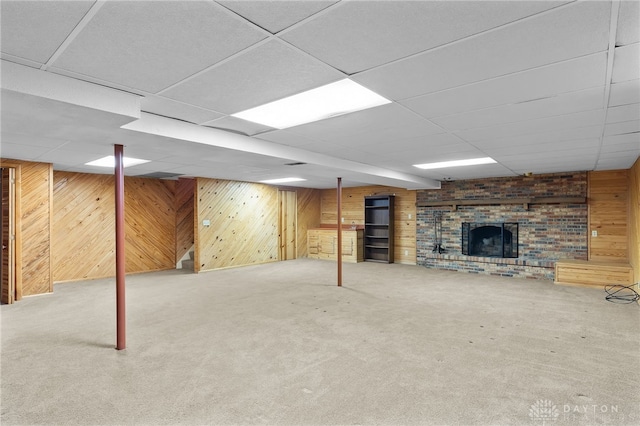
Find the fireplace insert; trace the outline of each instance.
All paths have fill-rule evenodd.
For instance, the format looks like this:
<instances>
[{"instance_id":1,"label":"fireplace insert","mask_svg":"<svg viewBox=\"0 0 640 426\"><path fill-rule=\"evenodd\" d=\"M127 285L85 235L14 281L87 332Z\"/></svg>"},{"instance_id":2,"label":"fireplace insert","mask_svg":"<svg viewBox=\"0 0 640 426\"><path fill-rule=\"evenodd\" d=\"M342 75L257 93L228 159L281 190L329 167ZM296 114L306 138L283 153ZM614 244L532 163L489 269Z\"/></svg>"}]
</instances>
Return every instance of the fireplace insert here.
<instances>
[{"instance_id":1,"label":"fireplace insert","mask_svg":"<svg viewBox=\"0 0 640 426\"><path fill-rule=\"evenodd\" d=\"M462 254L472 256L510 258L518 258L518 223L486 223L464 222L462 225Z\"/></svg>"}]
</instances>

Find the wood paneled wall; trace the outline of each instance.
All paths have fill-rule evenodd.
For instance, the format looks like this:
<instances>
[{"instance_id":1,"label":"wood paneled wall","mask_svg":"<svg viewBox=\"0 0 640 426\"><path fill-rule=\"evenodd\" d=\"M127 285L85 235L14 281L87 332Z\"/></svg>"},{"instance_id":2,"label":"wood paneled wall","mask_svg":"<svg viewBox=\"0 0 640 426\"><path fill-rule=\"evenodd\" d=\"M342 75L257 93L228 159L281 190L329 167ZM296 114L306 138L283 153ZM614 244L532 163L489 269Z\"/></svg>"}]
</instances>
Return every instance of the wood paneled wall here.
<instances>
[{"instance_id":1,"label":"wood paneled wall","mask_svg":"<svg viewBox=\"0 0 640 426\"><path fill-rule=\"evenodd\" d=\"M614 170L591 172L588 175L589 244L589 260L629 262L628 241L628 233L629 170ZM597 231L597 237L591 236L592 231Z\"/></svg>"},{"instance_id":2,"label":"wood paneled wall","mask_svg":"<svg viewBox=\"0 0 640 426\"><path fill-rule=\"evenodd\" d=\"M179 179L176 183L175 203L176 215L176 263L191 249L194 244L194 209L195 179Z\"/></svg>"},{"instance_id":3,"label":"wood paneled wall","mask_svg":"<svg viewBox=\"0 0 640 426\"><path fill-rule=\"evenodd\" d=\"M114 176L63 172L54 172L53 245L53 276L55 281L70 281L115 276L115 233ZM125 177L125 199L126 273L134 273L175 268L175 215L174 200L175 182L153 179Z\"/></svg>"},{"instance_id":4,"label":"wood paneled wall","mask_svg":"<svg viewBox=\"0 0 640 426\"><path fill-rule=\"evenodd\" d=\"M15 224L20 227L21 243L16 245L16 250L20 250L21 261L19 274L21 278L20 295L24 296L53 292L51 261L51 227L50 223L52 199L52 165L48 163L40 163L6 159L0 159L0 163L4 167L14 167L19 164L21 172L20 176L16 176L20 189L16 202L20 217Z\"/></svg>"},{"instance_id":5,"label":"wood paneled wall","mask_svg":"<svg viewBox=\"0 0 640 426\"><path fill-rule=\"evenodd\" d=\"M278 261L278 188L261 184L202 178L197 178L196 183L196 201L195 268L196 272L236 266ZM206 219L210 222L209 227L202 224Z\"/></svg>"},{"instance_id":6,"label":"wood paneled wall","mask_svg":"<svg viewBox=\"0 0 640 426\"><path fill-rule=\"evenodd\" d=\"M395 194L395 220L394 231L395 235L394 258L394 263L416 264L416 191L399 188L380 186L368 186L364 187L343 188L342 212L344 219L344 225L364 225L364 196L371 195ZM337 225L337 201L335 188L321 191L321 224Z\"/></svg>"},{"instance_id":7,"label":"wood paneled wall","mask_svg":"<svg viewBox=\"0 0 640 426\"><path fill-rule=\"evenodd\" d=\"M321 209L321 191L317 189L310 189L301 188L296 189L297 197L297 258L308 257L307 233L308 229L316 228L320 225Z\"/></svg>"},{"instance_id":8,"label":"wood paneled wall","mask_svg":"<svg viewBox=\"0 0 640 426\"><path fill-rule=\"evenodd\" d=\"M634 271L634 282L640 285L640 158L638 158L629 172L629 233L630 237L629 246L629 259Z\"/></svg>"}]
</instances>

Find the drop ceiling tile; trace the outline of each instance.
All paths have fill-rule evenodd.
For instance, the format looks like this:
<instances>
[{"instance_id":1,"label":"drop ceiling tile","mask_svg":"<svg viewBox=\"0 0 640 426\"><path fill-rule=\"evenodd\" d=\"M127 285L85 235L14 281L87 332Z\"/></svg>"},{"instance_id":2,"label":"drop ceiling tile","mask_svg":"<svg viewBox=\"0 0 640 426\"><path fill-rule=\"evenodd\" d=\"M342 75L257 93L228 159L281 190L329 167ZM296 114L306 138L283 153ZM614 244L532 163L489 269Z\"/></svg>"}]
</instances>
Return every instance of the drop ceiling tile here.
<instances>
[{"instance_id":1,"label":"drop ceiling tile","mask_svg":"<svg viewBox=\"0 0 640 426\"><path fill-rule=\"evenodd\" d=\"M68 140L45 137L39 135L35 135L27 132L23 133L19 133L20 129L15 129L15 132L9 132L3 127L0 139L0 150L2 149L5 143L17 144L26 146L41 147L49 149L59 148L68 143ZM6 120L3 124L7 124Z\"/></svg>"},{"instance_id":2,"label":"drop ceiling tile","mask_svg":"<svg viewBox=\"0 0 640 426\"><path fill-rule=\"evenodd\" d=\"M406 59L363 72L352 77L356 81L388 98L398 100L467 84L606 50L608 41L610 4L603 2L581 2L546 13L439 49L434 49Z\"/></svg>"},{"instance_id":3,"label":"drop ceiling tile","mask_svg":"<svg viewBox=\"0 0 640 426\"><path fill-rule=\"evenodd\" d=\"M609 136L629 133L640 132L640 119L636 120L614 123L605 125L605 130L604 135Z\"/></svg>"},{"instance_id":4,"label":"drop ceiling tile","mask_svg":"<svg viewBox=\"0 0 640 426\"><path fill-rule=\"evenodd\" d=\"M345 2L312 20L284 34L282 38L327 63L350 74L367 69L490 29L557 6L564 2L503 2L495 1L473 2L428 2L424 1L372 2Z\"/></svg>"},{"instance_id":5,"label":"drop ceiling tile","mask_svg":"<svg viewBox=\"0 0 640 426\"><path fill-rule=\"evenodd\" d=\"M415 150L427 150L431 153L453 153L466 150L470 145L453 134L447 133L441 133L443 134L428 135L411 138L397 139L392 145L392 152L389 154L392 158L396 152L403 152Z\"/></svg>"},{"instance_id":6,"label":"drop ceiling tile","mask_svg":"<svg viewBox=\"0 0 640 426\"><path fill-rule=\"evenodd\" d=\"M501 158L522 157L527 157L530 155L536 155L541 153L556 152L561 152L566 155L573 151L582 152L586 150L594 151L596 154L599 149L601 144L599 138L590 138L586 139L581 139L559 142L541 142L533 144L514 144L484 149L487 155L495 159Z\"/></svg>"},{"instance_id":7,"label":"drop ceiling tile","mask_svg":"<svg viewBox=\"0 0 640 426\"><path fill-rule=\"evenodd\" d=\"M201 124L204 126L226 130L235 132L250 136L267 131L273 130L273 128L234 117L226 116L221 118L203 123Z\"/></svg>"},{"instance_id":8,"label":"drop ceiling tile","mask_svg":"<svg viewBox=\"0 0 640 426\"><path fill-rule=\"evenodd\" d=\"M602 148L602 152L615 152L632 150L636 150L640 149L640 131L635 133L631 133L611 136L605 136L603 139Z\"/></svg>"},{"instance_id":9,"label":"drop ceiling tile","mask_svg":"<svg viewBox=\"0 0 640 426\"><path fill-rule=\"evenodd\" d=\"M347 147L355 147L380 144L384 142L392 144L397 140L440 133L445 133L442 129L403 107L394 103L381 106L295 127L288 129L291 133L304 136L311 139L338 144Z\"/></svg>"},{"instance_id":10,"label":"drop ceiling tile","mask_svg":"<svg viewBox=\"0 0 640 426\"><path fill-rule=\"evenodd\" d=\"M466 168L468 167L463 167L451 169L449 177L455 180L478 179L482 178L515 176L516 175L513 171L501 164L489 164L487 165L477 166Z\"/></svg>"},{"instance_id":11,"label":"drop ceiling tile","mask_svg":"<svg viewBox=\"0 0 640 426\"><path fill-rule=\"evenodd\" d=\"M494 139L541 133L547 131L588 127L594 123L603 122L604 110L595 110L584 112L521 122L497 126L475 129L464 130L456 133L460 137L468 142L480 141L484 139Z\"/></svg>"},{"instance_id":12,"label":"drop ceiling tile","mask_svg":"<svg viewBox=\"0 0 640 426\"><path fill-rule=\"evenodd\" d=\"M613 123L625 121L630 121L636 119L640 116L640 106L639 102L634 104L630 104L613 107L608 108L606 122L609 123Z\"/></svg>"},{"instance_id":13,"label":"drop ceiling tile","mask_svg":"<svg viewBox=\"0 0 640 426\"><path fill-rule=\"evenodd\" d=\"M93 1L4 1L0 3L1 12L0 39L2 40L1 47L2 52L45 64L93 5Z\"/></svg>"},{"instance_id":14,"label":"drop ceiling tile","mask_svg":"<svg viewBox=\"0 0 640 426\"><path fill-rule=\"evenodd\" d=\"M535 162L541 160L546 160L552 158L564 158L575 155L592 158L596 158L600 150L600 144L598 139L591 140L583 140L579 150L573 147L551 146L549 144L541 145L539 148L526 151L505 150L501 150L493 153L492 158L501 163L512 164L517 164L526 161L530 161Z\"/></svg>"},{"instance_id":15,"label":"drop ceiling tile","mask_svg":"<svg viewBox=\"0 0 640 426\"><path fill-rule=\"evenodd\" d=\"M599 125L597 126L589 126L577 128L573 128L549 130L542 130L541 132L518 136L511 136L503 138L495 138L476 141L473 144L485 152L493 152L494 149L498 149L503 147L520 146L533 146L551 143L561 143L565 144L576 140L600 138L603 131L603 126Z\"/></svg>"},{"instance_id":16,"label":"drop ceiling tile","mask_svg":"<svg viewBox=\"0 0 640 426\"><path fill-rule=\"evenodd\" d=\"M604 108L604 86L596 88L568 93L537 100L505 105L453 115L431 118L433 122L448 130L462 130L510 123L578 112Z\"/></svg>"},{"instance_id":17,"label":"drop ceiling tile","mask_svg":"<svg viewBox=\"0 0 640 426\"><path fill-rule=\"evenodd\" d=\"M6 142L3 137L3 141L0 145L0 158L7 159L14 159L33 160L51 150L48 148L28 145L24 145L19 143L12 143Z\"/></svg>"},{"instance_id":18,"label":"drop ceiling tile","mask_svg":"<svg viewBox=\"0 0 640 426\"><path fill-rule=\"evenodd\" d=\"M311 16L335 3L338 0L328 1L318 1L314 0L296 1L262 1L251 0L239 1L219 1L217 2L233 11L239 15L274 34L298 22Z\"/></svg>"},{"instance_id":19,"label":"drop ceiling tile","mask_svg":"<svg viewBox=\"0 0 640 426\"><path fill-rule=\"evenodd\" d=\"M165 98L158 96L148 96L141 99L141 111L189 122L199 124L220 118L224 116L224 114Z\"/></svg>"},{"instance_id":20,"label":"drop ceiling tile","mask_svg":"<svg viewBox=\"0 0 640 426\"><path fill-rule=\"evenodd\" d=\"M336 81L344 77L341 73L276 40L273 40L254 48L234 58L164 92L163 96L187 103L229 114L235 113L313 88Z\"/></svg>"},{"instance_id":21,"label":"drop ceiling tile","mask_svg":"<svg viewBox=\"0 0 640 426\"><path fill-rule=\"evenodd\" d=\"M425 117L429 118L502 105L528 101L599 86L605 81L606 71L606 53L601 53L567 61L469 85L443 91L406 100L399 102Z\"/></svg>"},{"instance_id":22,"label":"drop ceiling tile","mask_svg":"<svg viewBox=\"0 0 640 426\"><path fill-rule=\"evenodd\" d=\"M612 151L607 152L603 151L600 156L599 163L614 159L619 161L628 160L629 167L620 167L623 168L630 168L630 167L640 155L640 148L635 148L635 149Z\"/></svg>"},{"instance_id":23,"label":"drop ceiling tile","mask_svg":"<svg viewBox=\"0 0 640 426\"><path fill-rule=\"evenodd\" d=\"M618 23L616 35L616 45L620 46L640 42L640 3L636 0L624 0L620 2L618 18Z\"/></svg>"},{"instance_id":24,"label":"drop ceiling tile","mask_svg":"<svg viewBox=\"0 0 640 426\"><path fill-rule=\"evenodd\" d=\"M622 47L615 48L614 63L612 77L612 82L617 83L640 78L640 42Z\"/></svg>"},{"instance_id":25,"label":"drop ceiling tile","mask_svg":"<svg viewBox=\"0 0 640 426\"><path fill-rule=\"evenodd\" d=\"M624 155L618 158L604 160L600 160L594 169L598 171L628 169L632 167L635 161L631 160L631 156Z\"/></svg>"},{"instance_id":26,"label":"drop ceiling tile","mask_svg":"<svg viewBox=\"0 0 640 426\"><path fill-rule=\"evenodd\" d=\"M545 172L552 168L556 168L556 171L585 170L592 170L596 164L597 154L591 153L584 155L575 152L571 157L559 157L553 154L546 156L531 158L527 158L515 157L501 161L504 166L517 172L527 172L540 173Z\"/></svg>"},{"instance_id":27,"label":"drop ceiling tile","mask_svg":"<svg viewBox=\"0 0 640 426\"><path fill-rule=\"evenodd\" d=\"M153 93L157 92L236 53L266 37L262 32L224 10L213 2L195 1L137 1L133 2L106 2L99 11L70 45L54 63L56 67Z\"/></svg>"},{"instance_id":28,"label":"drop ceiling tile","mask_svg":"<svg viewBox=\"0 0 640 426\"><path fill-rule=\"evenodd\" d=\"M57 149L48 152L38 157L36 160L49 163L57 163L70 166L82 165L86 163L100 158L106 155L112 155L112 152L107 154L94 154L64 149Z\"/></svg>"},{"instance_id":29,"label":"drop ceiling tile","mask_svg":"<svg viewBox=\"0 0 640 426\"><path fill-rule=\"evenodd\" d=\"M609 103L610 107L623 105L640 103L640 79L636 79L614 84L611 85L611 89Z\"/></svg>"}]
</instances>

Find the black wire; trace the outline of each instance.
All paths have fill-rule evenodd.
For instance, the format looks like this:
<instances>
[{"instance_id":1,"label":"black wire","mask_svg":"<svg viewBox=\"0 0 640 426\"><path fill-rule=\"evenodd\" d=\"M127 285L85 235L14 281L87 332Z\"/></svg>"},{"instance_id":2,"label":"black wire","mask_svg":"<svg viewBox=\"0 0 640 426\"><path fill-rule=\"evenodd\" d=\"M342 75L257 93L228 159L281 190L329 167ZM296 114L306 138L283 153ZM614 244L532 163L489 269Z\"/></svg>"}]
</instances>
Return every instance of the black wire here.
<instances>
[{"instance_id":1,"label":"black wire","mask_svg":"<svg viewBox=\"0 0 640 426\"><path fill-rule=\"evenodd\" d=\"M640 300L640 295L633 287L634 285L627 286L621 285L605 285L605 291L607 294L605 298L608 301L615 303L632 303L636 301Z\"/></svg>"}]
</instances>

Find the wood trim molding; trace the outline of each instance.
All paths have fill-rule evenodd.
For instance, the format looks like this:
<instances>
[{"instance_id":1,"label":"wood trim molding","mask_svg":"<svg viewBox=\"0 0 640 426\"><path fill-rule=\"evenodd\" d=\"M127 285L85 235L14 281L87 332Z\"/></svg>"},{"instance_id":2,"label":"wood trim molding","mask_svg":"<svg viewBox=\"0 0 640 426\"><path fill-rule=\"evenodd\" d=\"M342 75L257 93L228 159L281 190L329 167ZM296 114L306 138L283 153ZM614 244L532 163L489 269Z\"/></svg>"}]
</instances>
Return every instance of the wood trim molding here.
<instances>
[{"instance_id":1,"label":"wood trim molding","mask_svg":"<svg viewBox=\"0 0 640 426\"><path fill-rule=\"evenodd\" d=\"M545 198L522 198L488 199L460 200L453 200L431 201L416 203L417 208L418 207L450 206L455 212L458 206L498 205L515 204L522 204L524 208L528 210L531 204L586 204L588 198L584 197L547 197Z\"/></svg>"},{"instance_id":2,"label":"wood trim molding","mask_svg":"<svg viewBox=\"0 0 640 426\"><path fill-rule=\"evenodd\" d=\"M0 167L7 167L15 169L15 232L16 230L15 240L15 301L18 301L22 299L23 288L22 283L22 220L21 197L21 186L22 166L20 163L16 163L9 161L0 160Z\"/></svg>"}]
</instances>

